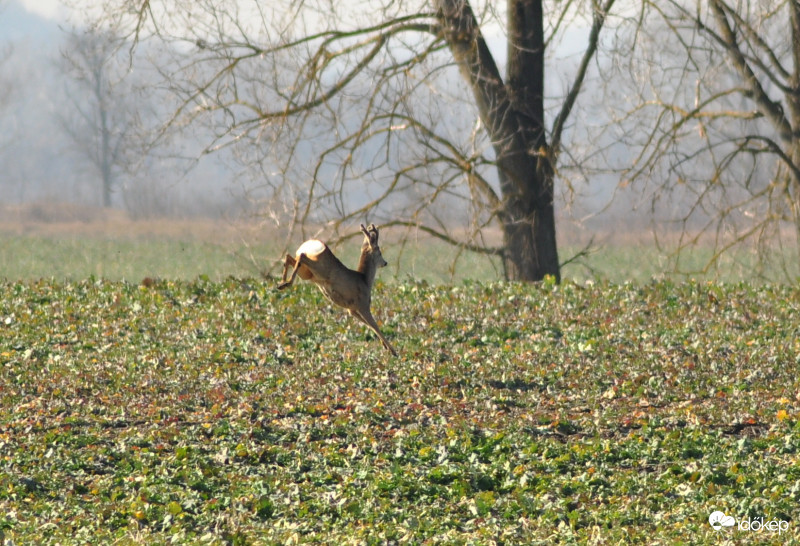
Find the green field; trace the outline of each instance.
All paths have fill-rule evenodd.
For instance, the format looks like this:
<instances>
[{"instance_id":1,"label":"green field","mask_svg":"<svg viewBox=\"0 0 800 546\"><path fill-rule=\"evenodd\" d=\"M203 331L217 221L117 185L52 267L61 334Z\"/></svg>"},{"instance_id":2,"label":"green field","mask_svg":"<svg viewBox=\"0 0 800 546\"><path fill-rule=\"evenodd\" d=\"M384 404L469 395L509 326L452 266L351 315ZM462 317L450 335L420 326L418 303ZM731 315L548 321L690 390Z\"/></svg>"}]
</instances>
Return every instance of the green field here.
<instances>
[{"instance_id":1,"label":"green field","mask_svg":"<svg viewBox=\"0 0 800 546\"><path fill-rule=\"evenodd\" d=\"M401 356L392 358L364 328L323 302L315 288L301 283L285 293L274 291L274 282L231 278L216 281L200 278L188 281L160 281L151 286L108 280L6 282L0 285L0 527L12 544L282 544L318 542L332 544L691 544L800 544L800 373L800 288L687 282L683 283L527 285L471 282L453 286L411 282L378 283L374 300L377 318ZM736 526L715 531L707 520L717 509L735 518ZM779 530L738 528L760 518Z\"/></svg>"},{"instance_id":2,"label":"green field","mask_svg":"<svg viewBox=\"0 0 800 546\"><path fill-rule=\"evenodd\" d=\"M79 280L91 277L138 282L145 277L171 279L192 280L202 275L214 280L246 276L279 275L283 249L279 247L277 237L272 240L263 235L245 243L233 236L219 242L212 234L201 237L149 234L103 236L99 225L91 234L41 235L0 234L0 278L13 280L46 278ZM563 278L581 283L587 280L642 283L657 278L763 282L767 280L794 281L798 276L797 263L789 256L789 267L779 261L763 265L755 253L742 249L724 256L717 267L704 270L713 254L713 248L703 247L688 250L677 257L668 249L659 249L647 241L633 244L599 244L579 260L569 263L562 271ZM503 274L499 260L459 250L436 240L429 239L406 245L388 243L384 245L384 255L390 264L379 275L383 281L417 282L421 281L438 284L458 284L466 280L490 282L501 279ZM350 239L337 247L336 252L345 264L354 268L358 261L359 242ZM566 261L584 249L578 244L563 244L559 251L562 261Z\"/></svg>"}]
</instances>

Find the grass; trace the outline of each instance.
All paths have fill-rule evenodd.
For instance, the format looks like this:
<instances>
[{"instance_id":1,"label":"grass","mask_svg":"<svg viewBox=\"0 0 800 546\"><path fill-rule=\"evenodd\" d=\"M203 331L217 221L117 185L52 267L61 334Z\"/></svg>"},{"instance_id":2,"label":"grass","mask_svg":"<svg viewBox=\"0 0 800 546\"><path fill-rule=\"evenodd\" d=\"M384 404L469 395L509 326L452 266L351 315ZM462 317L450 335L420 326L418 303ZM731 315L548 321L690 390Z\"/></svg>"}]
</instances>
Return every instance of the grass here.
<instances>
[{"instance_id":1,"label":"grass","mask_svg":"<svg viewBox=\"0 0 800 546\"><path fill-rule=\"evenodd\" d=\"M231 278L216 281L200 278L189 281L160 281L150 286L111 280L29 280L0 283L0 530L16 544L266 544L319 542L333 544L549 544L556 543L617 544L800 543L800 401L800 288L743 284L687 283L530 285L471 282L455 286L410 282L377 285L374 304L383 329L402 355L391 359L372 334L323 302L316 289L303 283L286 292L275 292L273 282ZM713 529L707 519L717 509L741 522L786 522L786 531Z\"/></svg>"},{"instance_id":2,"label":"grass","mask_svg":"<svg viewBox=\"0 0 800 546\"><path fill-rule=\"evenodd\" d=\"M91 277L137 282L146 277L191 280L203 275L213 280L221 280L231 276L257 276L266 271L279 275L282 251L276 241L258 240L247 244L233 237L218 241L211 235L195 238L184 233L162 236L155 234L107 237L95 232L91 234L40 235L0 234L0 278L23 279L55 278L61 280L78 280ZM382 279L404 282L422 281L437 284L457 284L468 280L490 282L504 277L499 260L459 250L434 240L406 247L387 245L384 251L390 266L379 273ZM651 245L637 243L622 245L607 244L594 248L590 254L565 267L562 274L565 279L580 283L590 280L645 283L655 278L666 278L675 267L675 258ZM728 282L796 278L797 274L779 269L775 264L763 267L755 254L744 251L724 256L718 268L703 272L713 253L711 248L700 247L684 253L678 266L700 280L712 279ZM354 241L348 241L335 250L345 264L354 267L358 261L359 245ZM559 249L563 261L573 256L582 248L566 244ZM678 280L688 276L670 275Z\"/></svg>"}]
</instances>

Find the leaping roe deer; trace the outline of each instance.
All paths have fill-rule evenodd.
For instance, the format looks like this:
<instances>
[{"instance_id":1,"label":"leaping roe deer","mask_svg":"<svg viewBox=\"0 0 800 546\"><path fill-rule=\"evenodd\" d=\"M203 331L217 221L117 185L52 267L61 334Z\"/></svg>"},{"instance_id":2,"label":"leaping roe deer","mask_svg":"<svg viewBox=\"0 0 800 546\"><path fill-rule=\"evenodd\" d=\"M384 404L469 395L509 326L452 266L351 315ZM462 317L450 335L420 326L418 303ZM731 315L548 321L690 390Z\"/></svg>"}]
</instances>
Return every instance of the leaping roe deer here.
<instances>
[{"instance_id":1,"label":"leaping roe deer","mask_svg":"<svg viewBox=\"0 0 800 546\"><path fill-rule=\"evenodd\" d=\"M361 251L361 256L357 270L349 269L337 258L326 244L316 239L306 241L298 248L294 257L286 254L282 279L277 288L282 290L291 286L296 276L314 282L331 302L348 310L350 314L367 325L378 337L386 348L396 357L397 353L380 331L370 309L371 303L371 293L377 269L388 265L382 256L378 241L378 230L373 223L366 227L362 223L361 230L365 236ZM287 274L291 268L291 275L287 278Z\"/></svg>"}]
</instances>

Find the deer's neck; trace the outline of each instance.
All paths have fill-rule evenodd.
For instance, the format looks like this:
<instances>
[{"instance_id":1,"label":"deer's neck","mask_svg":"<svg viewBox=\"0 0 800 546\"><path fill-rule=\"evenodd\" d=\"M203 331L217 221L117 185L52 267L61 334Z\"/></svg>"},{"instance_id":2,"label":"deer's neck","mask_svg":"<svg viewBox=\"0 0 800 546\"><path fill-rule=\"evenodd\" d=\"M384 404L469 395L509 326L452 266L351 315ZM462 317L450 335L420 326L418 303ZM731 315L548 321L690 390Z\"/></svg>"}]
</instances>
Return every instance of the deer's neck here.
<instances>
[{"instance_id":1,"label":"deer's neck","mask_svg":"<svg viewBox=\"0 0 800 546\"><path fill-rule=\"evenodd\" d=\"M376 275L377 267L372 257L372 253L368 251L362 251L357 271L363 274L368 287L372 287Z\"/></svg>"}]
</instances>

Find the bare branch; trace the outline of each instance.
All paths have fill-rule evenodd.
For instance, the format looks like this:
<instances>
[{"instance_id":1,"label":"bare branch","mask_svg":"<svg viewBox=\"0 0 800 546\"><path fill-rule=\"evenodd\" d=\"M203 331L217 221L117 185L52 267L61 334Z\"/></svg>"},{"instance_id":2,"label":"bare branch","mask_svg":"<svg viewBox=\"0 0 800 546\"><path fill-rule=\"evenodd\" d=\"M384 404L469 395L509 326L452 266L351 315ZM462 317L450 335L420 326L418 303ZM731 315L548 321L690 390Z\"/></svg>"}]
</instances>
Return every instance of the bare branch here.
<instances>
[{"instance_id":1,"label":"bare branch","mask_svg":"<svg viewBox=\"0 0 800 546\"><path fill-rule=\"evenodd\" d=\"M749 91L749 94L762 112L773 124L778 131L781 138L788 143L792 138L792 126L786 118L779 102L772 101L755 74L740 48L734 31L731 27L726 16L724 3L720 0L710 0L709 5L715 17L723 43L729 54L733 64L740 74Z\"/></svg>"},{"instance_id":2,"label":"bare branch","mask_svg":"<svg viewBox=\"0 0 800 546\"><path fill-rule=\"evenodd\" d=\"M442 31L463 76L469 83L477 104L480 115L490 134L496 148L502 148L505 143L518 137L519 125L504 83L496 64L482 35L477 21L468 2L461 0L436 0L435 4L440 18Z\"/></svg>"},{"instance_id":3,"label":"bare branch","mask_svg":"<svg viewBox=\"0 0 800 546\"><path fill-rule=\"evenodd\" d=\"M492 248L464 243L453 238L441 231L419 223L400 220L395 220L383 224L381 227L404 226L420 230L453 246L461 248L468 251L480 254L495 256L502 256L503 252L503 248Z\"/></svg>"},{"instance_id":4,"label":"bare branch","mask_svg":"<svg viewBox=\"0 0 800 546\"><path fill-rule=\"evenodd\" d=\"M560 151L562 134L565 124L574 106L583 84L589 65L595 56L599 42L600 34L607 16L614 4L615 0L606 0L602 7L596 4L593 14L593 22L589 37L588 45L583 55L572 85L562 104L560 111L554 120L550 145L556 157Z\"/></svg>"}]
</instances>

